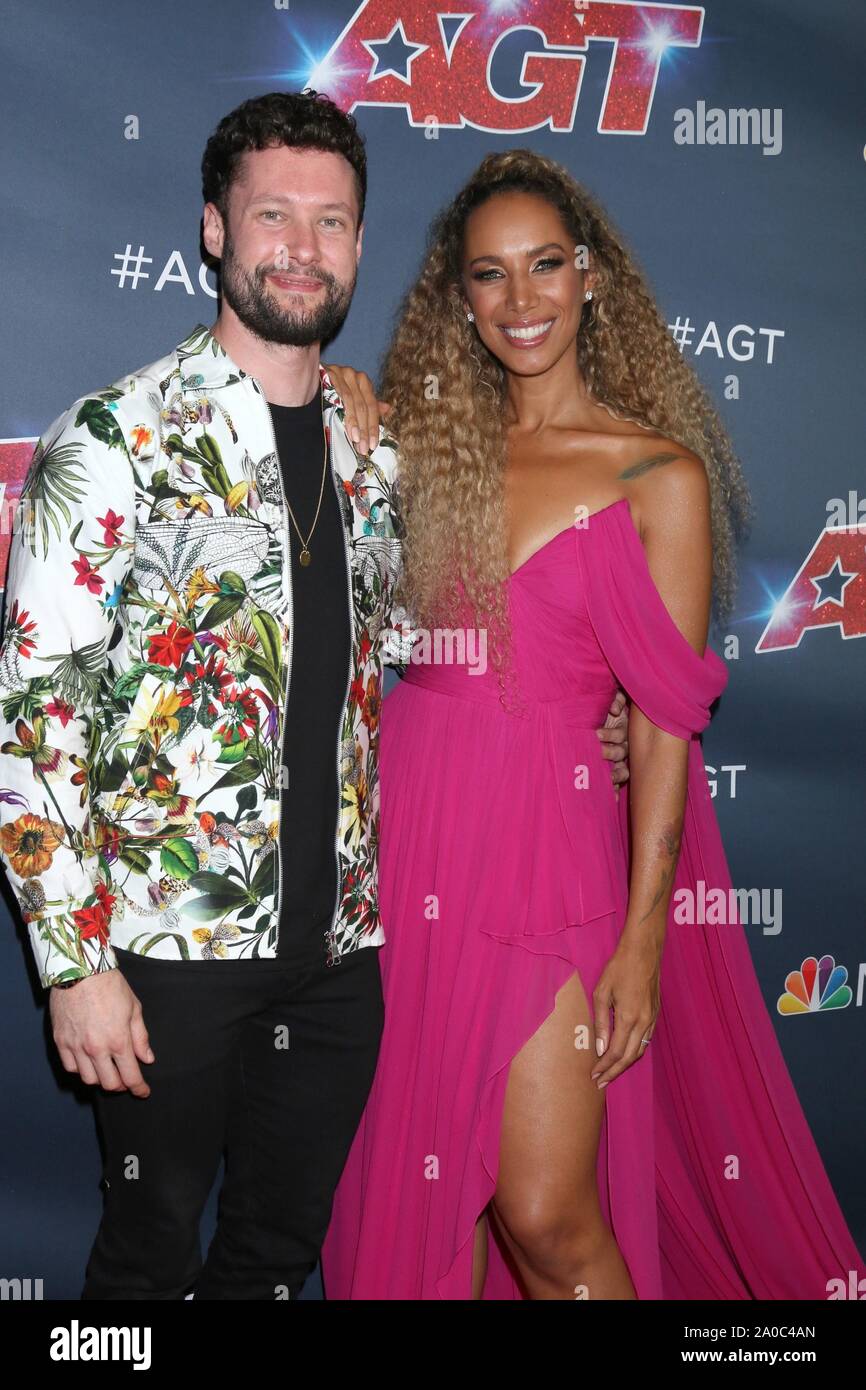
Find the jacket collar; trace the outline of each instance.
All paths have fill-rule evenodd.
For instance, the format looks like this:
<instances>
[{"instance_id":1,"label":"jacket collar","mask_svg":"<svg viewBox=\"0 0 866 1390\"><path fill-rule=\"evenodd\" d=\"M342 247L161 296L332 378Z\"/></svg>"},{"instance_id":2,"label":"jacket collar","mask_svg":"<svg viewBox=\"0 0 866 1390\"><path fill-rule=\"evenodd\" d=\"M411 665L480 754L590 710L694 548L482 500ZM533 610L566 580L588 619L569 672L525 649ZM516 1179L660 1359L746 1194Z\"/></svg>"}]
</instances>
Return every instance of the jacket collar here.
<instances>
[{"instance_id":1,"label":"jacket collar","mask_svg":"<svg viewBox=\"0 0 866 1390\"><path fill-rule=\"evenodd\" d=\"M250 375L237 365L206 326L199 323L176 349L183 387L222 387L232 380L243 379ZM325 409L343 406L343 402L324 366L319 362L319 371Z\"/></svg>"}]
</instances>

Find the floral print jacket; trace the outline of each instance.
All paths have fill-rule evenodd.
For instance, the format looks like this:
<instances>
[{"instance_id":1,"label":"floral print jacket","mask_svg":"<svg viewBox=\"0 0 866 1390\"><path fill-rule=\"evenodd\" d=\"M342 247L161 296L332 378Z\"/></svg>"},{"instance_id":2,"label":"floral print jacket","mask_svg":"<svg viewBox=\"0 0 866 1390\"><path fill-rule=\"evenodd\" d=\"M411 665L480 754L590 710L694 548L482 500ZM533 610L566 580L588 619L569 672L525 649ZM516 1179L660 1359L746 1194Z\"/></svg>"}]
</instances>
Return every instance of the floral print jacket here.
<instances>
[{"instance_id":1,"label":"floral print jacket","mask_svg":"<svg viewBox=\"0 0 866 1390\"><path fill-rule=\"evenodd\" d=\"M292 596L287 514L271 419L260 382L236 366L207 327L199 324L172 352L101 391L80 398L52 423L37 443L18 509L10 557L0 666L0 854L19 900L44 987L115 967L114 947L175 960L275 957L280 903L279 823L284 772L281 756L292 656ZM368 457L357 456L344 428L342 403L324 368L320 368L332 477L341 505L349 564L352 658L334 766L341 807L335 846L336 909L322 951L329 965L351 950L384 942L377 900L378 737L383 661L406 662L411 644L408 625L391 600L401 558L394 441L382 429L378 446Z\"/></svg>"}]
</instances>

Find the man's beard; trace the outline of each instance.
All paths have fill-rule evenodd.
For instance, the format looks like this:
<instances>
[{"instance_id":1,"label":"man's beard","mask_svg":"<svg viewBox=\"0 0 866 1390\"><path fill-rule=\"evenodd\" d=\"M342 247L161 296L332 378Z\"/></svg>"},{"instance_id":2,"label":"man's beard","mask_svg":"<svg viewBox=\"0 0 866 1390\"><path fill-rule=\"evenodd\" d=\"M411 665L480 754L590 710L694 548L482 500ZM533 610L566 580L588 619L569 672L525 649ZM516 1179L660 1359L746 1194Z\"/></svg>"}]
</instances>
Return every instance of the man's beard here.
<instances>
[{"instance_id":1,"label":"man's beard","mask_svg":"<svg viewBox=\"0 0 866 1390\"><path fill-rule=\"evenodd\" d=\"M336 334L344 321L351 303L356 277L347 285L342 284L332 275L318 267L314 272L283 269L275 272L290 275L294 273L319 279L325 285L325 294L313 308L304 311L281 301L266 283L265 276L275 271L274 267L259 269L250 274L235 257L233 243L227 231L220 268L220 281L222 294L237 316L251 332L265 341L300 347L326 342Z\"/></svg>"}]
</instances>

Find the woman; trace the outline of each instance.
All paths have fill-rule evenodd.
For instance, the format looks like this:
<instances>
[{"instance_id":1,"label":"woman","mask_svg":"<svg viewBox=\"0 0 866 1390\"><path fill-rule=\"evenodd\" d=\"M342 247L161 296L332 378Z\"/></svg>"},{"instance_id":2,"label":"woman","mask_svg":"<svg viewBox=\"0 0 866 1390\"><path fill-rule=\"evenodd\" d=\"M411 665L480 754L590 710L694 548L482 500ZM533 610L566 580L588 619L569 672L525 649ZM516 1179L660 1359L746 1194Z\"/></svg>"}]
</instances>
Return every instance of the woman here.
<instances>
[{"instance_id":1,"label":"woman","mask_svg":"<svg viewBox=\"0 0 866 1390\"><path fill-rule=\"evenodd\" d=\"M674 916L673 901L700 903L699 885L731 887L697 739L728 674L706 642L713 594L719 616L731 612L735 537L748 516L748 490L721 424L604 211L558 164L526 150L490 155L436 222L420 277L407 296L387 358L382 389L400 448L405 535L401 593L426 653L385 700L381 720L381 905L388 940L380 955L387 1016L376 1078L336 1196L322 1267L330 1299L820 1298L859 1261L774 1039L741 925L712 926ZM628 795L615 793L594 731L619 683L630 696ZM464 660L437 659L436 630L466 634ZM353 375L333 369L348 399Z\"/></svg>"}]
</instances>

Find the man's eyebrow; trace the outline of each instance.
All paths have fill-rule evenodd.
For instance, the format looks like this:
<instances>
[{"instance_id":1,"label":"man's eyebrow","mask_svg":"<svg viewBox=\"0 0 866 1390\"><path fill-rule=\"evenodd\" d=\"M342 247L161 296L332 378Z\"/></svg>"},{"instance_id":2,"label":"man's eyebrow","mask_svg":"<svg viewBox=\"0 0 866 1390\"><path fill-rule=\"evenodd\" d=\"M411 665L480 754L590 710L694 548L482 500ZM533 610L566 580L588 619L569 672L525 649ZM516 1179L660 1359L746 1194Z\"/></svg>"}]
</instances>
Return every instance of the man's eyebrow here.
<instances>
[{"instance_id":1,"label":"man's eyebrow","mask_svg":"<svg viewBox=\"0 0 866 1390\"><path fill-rule=\"evenodd\" d=\"M263 193L251 199L250 205L263 202L290 203L292 199L286 195ZM317 207L330 210L341 210L350 215L354 215L353 210L349 205L342 201L326 202L316 204Z\"/></svg>"},{"instance_id":2,"label":"man's eyebrow","mask_svg":"<svg viewBox=\"0 0 866 1390\"><path fill-rule=\"evenodd\" d=\"M531 258L545 250L555 248L561 251L565 254L562 246L556 242L551 242L528 250L525 254L527 258ZM488 261L498 261L501 259L496 256L491 254L487 254L474 258L469 265L474 265L478 262L483 260Z\"/></svg>"}]
</instances>

